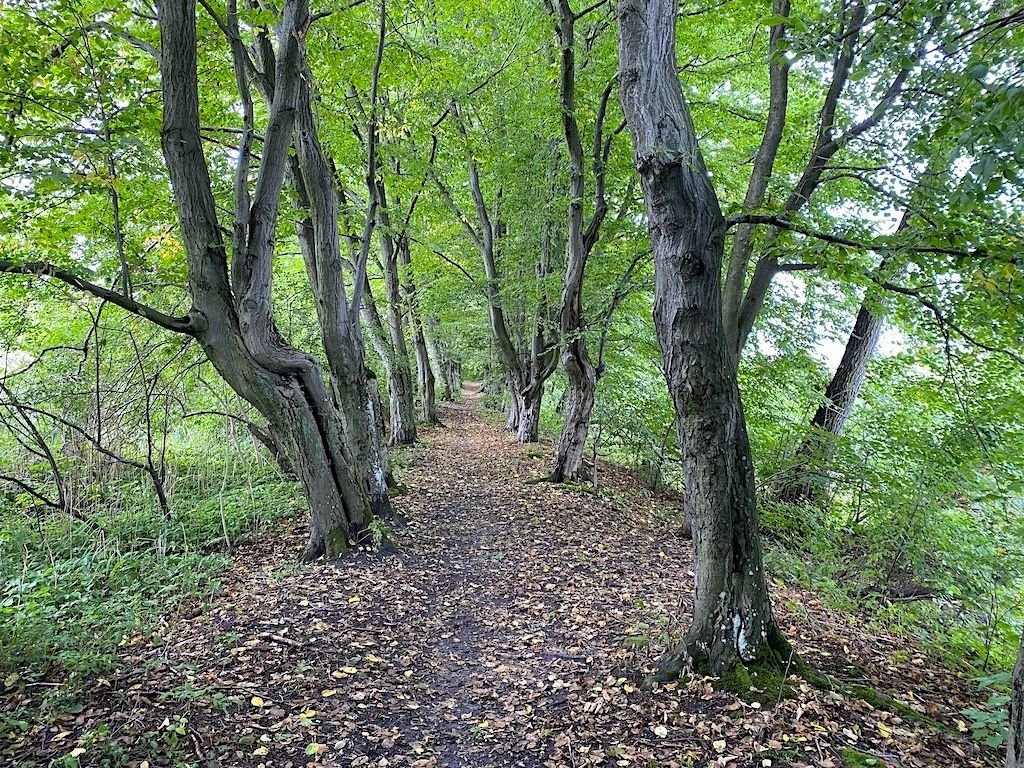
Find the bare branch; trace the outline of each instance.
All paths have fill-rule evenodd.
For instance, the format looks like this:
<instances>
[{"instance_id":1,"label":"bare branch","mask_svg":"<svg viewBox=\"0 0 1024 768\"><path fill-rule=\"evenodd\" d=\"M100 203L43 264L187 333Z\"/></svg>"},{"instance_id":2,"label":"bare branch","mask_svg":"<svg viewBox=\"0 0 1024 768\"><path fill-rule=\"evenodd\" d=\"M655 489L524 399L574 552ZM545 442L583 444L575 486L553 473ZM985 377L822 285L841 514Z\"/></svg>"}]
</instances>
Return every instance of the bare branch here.
<instances>
[{"instance_id":1,"label":"bare branch","mask_svg":"<svg viewBox=\"0 0 1024 768\"><path fill-rule=\"evenodd\" d=\"M8 260L0 260L0 273L4 273L52 277L66 284L109 302L129 312L176 333L195 334L195 328L191 316L173 317L121 294L86 280L67 270L46 262L15 263Z\"/></svg>"}]
</instances>

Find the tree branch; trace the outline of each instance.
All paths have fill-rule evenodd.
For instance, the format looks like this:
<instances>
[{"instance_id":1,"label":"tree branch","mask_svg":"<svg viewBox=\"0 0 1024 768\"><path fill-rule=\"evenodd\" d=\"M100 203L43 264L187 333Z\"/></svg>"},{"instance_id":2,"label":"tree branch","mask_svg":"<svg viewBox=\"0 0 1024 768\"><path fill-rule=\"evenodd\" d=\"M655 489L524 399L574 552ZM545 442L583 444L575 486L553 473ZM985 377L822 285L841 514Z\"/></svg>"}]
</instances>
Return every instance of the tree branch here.
<instances>
[{"instance_id":1,"label":"tree branch","mask_svg":"<svg viewBox=\"0 0 1024 768\"><path fill-rule=\"evenodd\" d=\"M175 317L166 314L121 294L86 280L65 269L60 268L48 262L32 262L19 264L6 260L0 260L0 272L4 273L52 277L66 284L104 300L173 332L194 335L195 329L191 316Z\"/></svg>"}]
</instances>

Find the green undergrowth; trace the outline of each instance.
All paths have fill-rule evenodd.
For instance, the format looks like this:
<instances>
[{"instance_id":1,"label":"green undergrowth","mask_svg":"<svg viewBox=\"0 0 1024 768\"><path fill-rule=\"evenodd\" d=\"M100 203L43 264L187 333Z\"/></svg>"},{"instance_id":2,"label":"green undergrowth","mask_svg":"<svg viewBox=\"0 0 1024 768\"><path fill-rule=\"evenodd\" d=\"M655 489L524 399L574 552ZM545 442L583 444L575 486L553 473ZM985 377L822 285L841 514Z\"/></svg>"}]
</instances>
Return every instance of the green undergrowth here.
<instances>
[{"instance_id":1,"label":"green undergrowth","mask_svg":"<svg viewBox=\"0 0 1024 768\"><path fill-rule=\"evenodd\" d=\"M845 768L880 768L887 765L882 759L852 748L843 748L841 755L843 763Z\"/></svg>"},{"instance_id":2,"label":"green undergrowth","mask_svg":"<svg viewBox=\"0 0 1024 768\"><path fill-rule=\"evenodd\" d=\"M219 574L229 565L232 547L260 533L273 521L299 512L304 506L299 488L272 475L260 478L259 484L216 488L215 495L202 498L176 493L171 518L167 520L138 492L139 506L130 506L131 494L124 494L120 508L108 508L89 515L95 527L66 516L43 518L9 504L0 508L0 679L15 684L14 676L27 679L46 677L73 683L95 674L102 674L112 667L118 646L136 631L151 632L160 618L173 612L184 600L205 599L217 591Z\"/></svg>"}]
</instances>

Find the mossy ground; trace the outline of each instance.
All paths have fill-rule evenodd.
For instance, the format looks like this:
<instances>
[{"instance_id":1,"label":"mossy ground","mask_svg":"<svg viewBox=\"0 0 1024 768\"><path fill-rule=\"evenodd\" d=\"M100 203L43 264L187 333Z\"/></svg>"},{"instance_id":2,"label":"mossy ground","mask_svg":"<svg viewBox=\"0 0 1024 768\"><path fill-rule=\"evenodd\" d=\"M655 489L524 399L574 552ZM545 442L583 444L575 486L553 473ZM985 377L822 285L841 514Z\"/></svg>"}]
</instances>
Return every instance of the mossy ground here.
<instances>
[{"instance_id":1,"label":"mossy ground","mask_svg":"<svg viewBox=\"0 0 1024 768\"><path fill-rule=\"evenodd\" d=\"M847 687L847 693L864 700L874 708L891 712L909 720L923 724L939 730L944 730L948 727L940 722L887 695L867 686L857 684Z\"/></svg>"},{"instance_id":2,"label":"mossy ground","mask_svg":"<svg viewBox=\"0 0 1024 768\"><path fill-rule=\"evenodd\" d=\"M795 694L795 690L787 681L784 671L773 664L752 664L748 666L737 664L730 672L719 678L715 685L719 689L732 692L747 702L758 702L764 705L773 705L784 698L792 698Z\"/></svg>"},{"instance_id":3,"label":"mossy ground","mask_svg":"<svg viewBox=\"0 0 1024 768\"><path fill-rule=\"evenodd\" d=\"M879 758L870 755L851 748L844 748L842 752L842 760L845 768L878 768L885 766L885 762Z\"/></svg>"}]
</instances>

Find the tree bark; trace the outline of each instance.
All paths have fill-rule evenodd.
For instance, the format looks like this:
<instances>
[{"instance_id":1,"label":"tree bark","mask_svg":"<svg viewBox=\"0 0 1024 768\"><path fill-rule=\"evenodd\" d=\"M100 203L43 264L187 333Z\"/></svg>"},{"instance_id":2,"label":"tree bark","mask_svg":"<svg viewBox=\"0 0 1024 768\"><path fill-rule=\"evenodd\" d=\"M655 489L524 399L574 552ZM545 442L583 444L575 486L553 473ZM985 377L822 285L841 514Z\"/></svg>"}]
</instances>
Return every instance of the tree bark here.
<instances>
[{"instance_id":1,"label":"tree bark","mask_svg":"<svg viewBox=\"0 0 1024 768\"><path fill-rule=\"evenodd\" d=\"M565 418L553 459L552 478L554 482L586 479L583 460L594 404L598 374L590 358L585 335L586 328L582 300L586 263L599 238L601 226L608 210L605 193L605 169L611 144L603 139L603 125L614 83L609 83L602 96L595 121L593 150L594 196L594 211L588 223L584 217L584 197L586 190L583 148L577 116L575 49L575 25L577 17L567 0L547 0L547 9L555 24L555 31L560 50L560 74L559 93L563 130L569 157L569 198L566 272L559 315L560 329L563 344L562 363L568 380Z\"/></svg>"},{"instance_id":2,"label":"tree bark","mask_svg":"<svg viewBox=\"0 0 1024 768\"><path fill-rule=\"evenodd\" d=\"M411 327L417 370L417 379L419 395L419 420L427 424L438 424L436 405L436 382L428 351L425 331L421 316L415 277L413 270L409 240L404 234L396 243L403 280L403 289L405 296L408 319Z\"/></svg>"},{"instance_id":3,"label":"tree bark","mask_svg":"<svg viewBox=\"0 0 1024 768\"><path fill-rule=\"evenodd\" d=\"M1022 639L1013 673L1007 738L1007 768L1024 768L1024 635Z\"/></svg>"},{"instance_id":4,"label":"tree bark","mask_svg":"<svg viewBox=\"0 0 1024 768\"><path fill-rule=\"evenodd\" d=\"M386 328L389 338L390 360L387 366L391 432L390 441L392 445L407 445L416 442L415 394L409 357L402 319L402 299L399 272L399 245L392 234L390 217L383 184L378 180L378 232L382 258L387 305L386 310Z\"/></svg>"},{"instance_id":5,"label":"tree bark","mask_svg":"<svg viewBox=\"0 0 1024 768\"><path fill-rule=\"evenodd\" d=\"M586 479L583 461L595 399L597 380L596 371L585 351L579 357L565 352L562 359L569 382L565 404L563 427L557 444L552 470L552 482Z\"/></svg>"},{"instance_id":6,"label":"tree bark","mask_svg":"<svg viewBox=\"0 0 1024 768\"><path fill-rule=\"evenodd\" d=\"M356 460L374 515L388 515L391 511L388 489L391 478L384 435L379 427L375 411L375 380L368 376L363 341L354 324L346 296L339 236L338 200L329 161L319 140L312 107L312 72L305 66L296 124L296 155L290 158L293 178L299 203L311 213L297 225L300 244L316 304L322 342L332 379L333 398L342 415L347 442Z\"/></svg>"},{"instance_id":7,"label":"tree bark","mask_svg":"<svg viewBox=\"0 0 1024 768\"><path fill-rule=\"evenodd\" d=\"M818 408L811 422L809 431L796 452L796 462L789 475L790 479L779 492L779 499L789 503L802 503L812 500L817 485L807 469L827 464L831 459L836 443L852 411L864 380L868 363L876 351L884 320L864 304L860 309L840 362L826 390L824 400Z\"/></svg>"},{"instance_id":8,"label":"tree bark","mask_svg":"<svg viewBox=\"0 0 1024 768\"><path fill-rule=\"evenodd\" d=\"M535 380L523 390L520 400L520 408L518 422L516 429L517 442L524 444L539 441L539 427L543 396L544 382Z\"/></svg>"},{"instance_id":9,"label":"tree bark","mask_svg":"<svg viewBox=\"0 0 1024 768\"><path fill-rule=\"evenodd\" d=\"M186 255L193 306L189 313L189 327L226 383L263 415L277 435L284 437L311 509L310 536L302 557L337 556L358 539L372 515L367 496L353 471L353 459L346 444L341 414L324 387L322 372L316 360L287 344L275 325L270 298L274 238L283 183L299 98L303 35L310 19L306 0L289 1L283 9L275 65L277 86L270 106L257 182L250 201L247 151L240 152L236 171L234 241L231 278L209 172L200 139L195 0L165 0L160 7L161 81L164 96L162 146L172 186ZM243 144L251 138L251 101L243 85L247 124Z\"/></svg>"},{"instance_id":10,"label":"tree bark","mask_svg":"<svg viewBox=\"0 0 1024 768\"><path fill-rule=\"evenodd\" d=\"M436 330L438 323L437 318L427 317L422 324L424 341L427 351L428 361L436 384L440 385L439 398L444 402L451 402L455 400L455 394L458 388L452 377L447 356L442 353L442 348L436 336Z\"/></svg>"},{"instance_id":11,"label":"tree bark","mask_svg":"<svg viewBox=\"0 0 1024 768\"><path fill-rule=\"evenodd\" d=\"M428 424L435 424L439 422L436 406L436 379L431 365L423 326L418 316L410 310L410 322L412 326L415 356L417 365L417 376L418 390L420 394L419 405L419 418L421 422Z\"/></svg>"},{"instance_id":12,"label":"tree bark","mask_svg":"<svg viewBox=\"0 0 1024 768\"><path fill-rule=\"evenodd\" d=\"M679 84L675 47L678 0L619 0L620 91L646 201L655 266L655 322L663 358L663 369L676 412L676 426L685 468L685 511L692 521L696 566L696 591L693 622L684 640L662 659L657 678L670 680L689 667L721 676L739 664L774 663L790 651L774 620L763 567L752 462L738 386L722 321L721 273L726 225L696 141L696 134Z\"/></svg>"}]
</instances>

